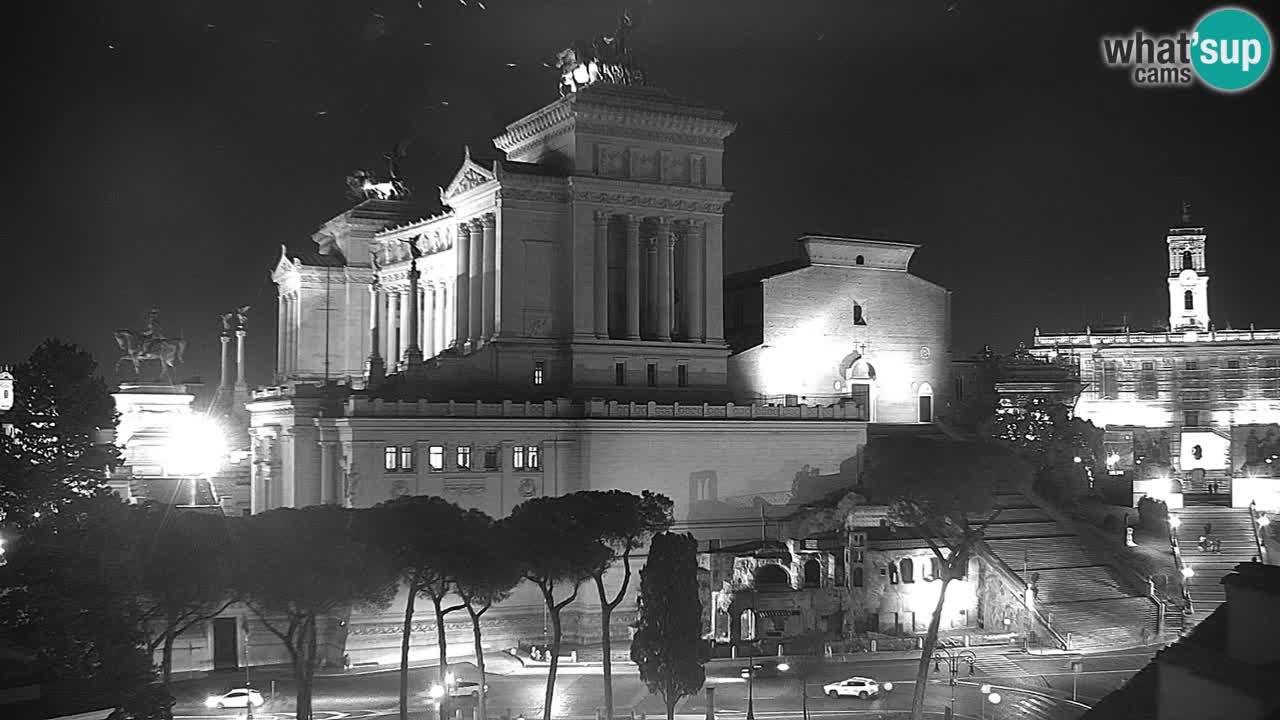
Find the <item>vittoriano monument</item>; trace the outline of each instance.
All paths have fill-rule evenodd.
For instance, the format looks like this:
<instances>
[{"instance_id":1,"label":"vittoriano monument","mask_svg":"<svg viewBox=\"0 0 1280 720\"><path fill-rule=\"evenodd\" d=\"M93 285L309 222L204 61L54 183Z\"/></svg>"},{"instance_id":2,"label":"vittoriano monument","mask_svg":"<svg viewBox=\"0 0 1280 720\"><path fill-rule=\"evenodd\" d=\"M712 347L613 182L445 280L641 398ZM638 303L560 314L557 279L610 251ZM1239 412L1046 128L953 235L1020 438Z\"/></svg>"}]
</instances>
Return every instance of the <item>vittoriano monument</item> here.
<instances>
[{"instance_id":1,"label":"vittoriano monument","mask_svg":"<svg viewBox=\"0 0 1280 720\"><path fill-rule=\"evenodd\" d=\"M159 307L153 307L148 314L145 329L141 332L128 329L119 329L114 332L115 339L124 354L115 364L118 370L120 363L128 362L132 364L136 379L143 380L141 369L143 361L154 360L159 362L159 379L173 383L173 368L183 362L183 355L186 345L185 339L166 337L159 324Z\"/></svg>"}]
</instances>

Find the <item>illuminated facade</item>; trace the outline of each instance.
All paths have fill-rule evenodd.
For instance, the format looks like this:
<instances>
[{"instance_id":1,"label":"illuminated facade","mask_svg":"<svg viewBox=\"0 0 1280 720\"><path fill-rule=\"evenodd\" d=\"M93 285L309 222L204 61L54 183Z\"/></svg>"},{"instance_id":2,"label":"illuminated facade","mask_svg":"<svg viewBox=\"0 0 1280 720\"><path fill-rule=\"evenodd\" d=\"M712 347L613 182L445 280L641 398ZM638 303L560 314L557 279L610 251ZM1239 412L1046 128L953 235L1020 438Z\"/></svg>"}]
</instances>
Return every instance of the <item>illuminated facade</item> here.
<instances>
[{"instance_id":1,"label":"illuminated facade","mask_svg":"<svg viewBox=\"0 0 1280 720\"><path fill-rule=\"evenodd\" d=\"M829 302L817 332L827 365L802 381L825 386L821 394L778 385L725 339L722 214L731 194L722 187L723 140L735 129L720 113L650 88L597 84L567 95L509 126L494 142L506 158L485 161L470 152L440 196L446 211L423 219L413 202L371 198L326 223L313 238L317 252L282 256L275 269L279 306L277 386L255 390L249 403L253 452L252 512L326 502L366 508L403 494L434 495L501 518L526 499L585 490L654 490L674 499L677 528L706 542L735 543L758 537L758 507L801 503L855 482L869 421L920 423L932 420L929 399L948 358L948 292L904 271L916 245L837 238L804 238L807 260L792 272L770 275L760 321L772 350L787 357L814 353L810 336L784 330L805 325L803 286L819 283ZM354 661L396 661L402 620L397 604L386 613L352 616L343 645ZM539 594L523 590L494 610L487 636L495 644L542 638L543 612ZM583 593L565 619L567 638L599 636L594 593ZM615 636L624 640L635 613L631 598L613 615ZM431 653L435 630L426 619L414 652ZM445 628L469 648L470 625L461 619ZM255 653L254 663L279 660Z\"/></svg>"},{"instance_id":2,"label":"illuminated facade","mask_svg":"<svg viewBox=\"0 0 1280 720\"><path fill-rule=\"evenodd\" d=\"M1218 330L1210 320L1208 300L1207 233L1184 214L1183 223L1170 229L1166 237L1169 298L1169 329L1151 332L1121 331L1035 335L1033 353L1047 359L1072 362L1087 385L1075 409L1078 416L1107 429L1107 452L1114 469L1135 474L1135 499L1144 494L1180 502L1167 496L1180 485L1188 493L1203 493L1211 480L1240 507L1254 500L1266 508L1280 506L1272 455L1280 456L1280 330Z\"/></svg>"}]
</instances>

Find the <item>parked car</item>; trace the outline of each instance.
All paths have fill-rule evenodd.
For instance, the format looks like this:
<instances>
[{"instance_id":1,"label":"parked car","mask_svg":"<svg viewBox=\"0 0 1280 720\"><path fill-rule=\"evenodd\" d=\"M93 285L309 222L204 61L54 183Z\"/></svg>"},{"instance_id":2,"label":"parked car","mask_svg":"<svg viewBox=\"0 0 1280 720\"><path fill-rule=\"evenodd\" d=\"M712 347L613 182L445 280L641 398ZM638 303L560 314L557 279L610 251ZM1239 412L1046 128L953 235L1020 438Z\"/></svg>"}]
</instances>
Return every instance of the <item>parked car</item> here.
<instances>
[{"instance_id":1,"label":"parked car","mask_svg":"<svg viewBox=\"0 0 1280 720\"><path fill-rule=\"evenodd\" d=\"M852 677L845 680L823 686L823 692L831 698L844 697L857 697L863 699L868 699L877 695L883 690L888 691L892 689L892 683L884 683L883 686L874 679L867 677Z\"/></svg>"},{"instance_id":2,"label":"parked car","mask_svg":"<svg viewBox=\"0 0 1280 720\"><path fill-rule=\"evenodd\" d=\"M246 708L251 703L256 708L264 704L264 699L259 690L243 688L235 688L221 695L209 696L204 703L206 707L219 709L232 708Z\"/></svg>"},{"instance_id":3,"label":"parked car","mask_svg":"<svg viewBox=\"0 0 1280 720\"><path fill-rule=\"evenodd\" d=\"M450 696L456 698L469 697L478 699L480 694L480 683L474 681L458 680L451 685L450 690ZM489 689L486 683L484 689L487 694Z\"/></svg>"},{"instance_id":4,"label":"parked car","mask_svg":"<svg viewBox=\"0 0 1280 720\"><path fill-rule=\"evenodd\" d=\"M742 678L747 678L754 675L754 678L771 678L778 677L790 670L789 664L777 661L760 661L742 668L740 673Z\"/></svg>"}]
</instances>

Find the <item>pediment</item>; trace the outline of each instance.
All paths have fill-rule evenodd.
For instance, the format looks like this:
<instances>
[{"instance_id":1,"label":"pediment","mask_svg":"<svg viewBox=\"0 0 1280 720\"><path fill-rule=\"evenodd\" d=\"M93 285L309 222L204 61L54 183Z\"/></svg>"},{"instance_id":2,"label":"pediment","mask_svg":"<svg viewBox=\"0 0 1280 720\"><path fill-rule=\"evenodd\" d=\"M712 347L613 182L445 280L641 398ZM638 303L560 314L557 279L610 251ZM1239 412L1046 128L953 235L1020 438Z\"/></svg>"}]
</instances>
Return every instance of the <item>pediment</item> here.
<instances>
[{"instance_id":1,"label":"pediment","mask_svg":"<svg viewBox=\"0 0 1280 720\"><path fill-rule=\"evenodd\" d=\"M493 171L484 167L472 159L468 147L464 156L463 163L448 186L441 191L441 201L447 205L449 200L474 188L495 180L495 175Z\"/></svg>"}]
</instances>

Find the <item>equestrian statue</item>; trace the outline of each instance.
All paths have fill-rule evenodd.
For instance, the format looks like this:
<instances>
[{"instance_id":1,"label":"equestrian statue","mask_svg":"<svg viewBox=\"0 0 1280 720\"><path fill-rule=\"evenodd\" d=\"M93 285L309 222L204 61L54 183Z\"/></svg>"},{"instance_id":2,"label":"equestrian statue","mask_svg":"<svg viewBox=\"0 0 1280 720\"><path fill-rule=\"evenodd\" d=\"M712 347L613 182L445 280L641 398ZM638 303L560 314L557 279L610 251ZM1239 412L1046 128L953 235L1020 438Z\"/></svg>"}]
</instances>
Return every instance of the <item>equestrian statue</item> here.
<instances>
[{"instance_id":1,"label":"equestrian statue","mask_svg":"<svg viewBox=\"0 0 1280 720\"><path fill-rule=\"evenodd\" d=\"M186 344L185 338L166 338L159 324L159 308L153 307L148 315L145 331L139 332L127 328L114 331L114 338L124 354L115 364L118 370L120 363L128 362L132 364L136 376L141 376L141 362L151 360L160 361L160 377L173 383L173 370L175 366L182 363Z\"/></svg>"}]
</instances>

